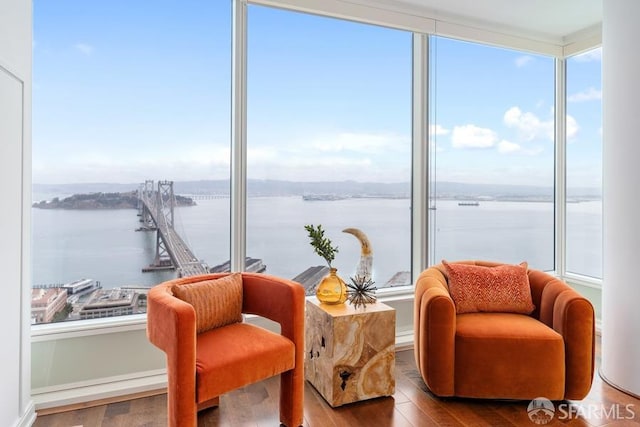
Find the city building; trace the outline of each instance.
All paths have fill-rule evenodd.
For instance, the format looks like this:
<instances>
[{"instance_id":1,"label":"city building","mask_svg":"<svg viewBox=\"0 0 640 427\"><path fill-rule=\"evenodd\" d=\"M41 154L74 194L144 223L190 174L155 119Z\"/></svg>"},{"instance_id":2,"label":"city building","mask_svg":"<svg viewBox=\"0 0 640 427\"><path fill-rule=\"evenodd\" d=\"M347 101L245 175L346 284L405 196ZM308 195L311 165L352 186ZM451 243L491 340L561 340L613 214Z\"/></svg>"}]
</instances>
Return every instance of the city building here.
<instances>
[{"instance_id":1,"label":"city building","mask_svg":"<svg viewBox=\"0 0 640 427\"><path fill-rule=\"evenodd\" d=\"M116 288L117 289L96 291L92 296L90 301L83 305L79 312L79 316L81 320L101 318L126 315L137 313L137 307L138 295L135 291Z\"/></svg>"},{"instance_id":2,"label":"city building","mask_svg":"<svg viewBox=\"0 0 640 427\"><path fill-rule=\"evenodd\" d=\"M31 292L31 301L32 323L50 323L54 318L55 314L61 311L65 308L67 301L67 291L62 288L34 288Z\"/></svg>"}]
</instances>

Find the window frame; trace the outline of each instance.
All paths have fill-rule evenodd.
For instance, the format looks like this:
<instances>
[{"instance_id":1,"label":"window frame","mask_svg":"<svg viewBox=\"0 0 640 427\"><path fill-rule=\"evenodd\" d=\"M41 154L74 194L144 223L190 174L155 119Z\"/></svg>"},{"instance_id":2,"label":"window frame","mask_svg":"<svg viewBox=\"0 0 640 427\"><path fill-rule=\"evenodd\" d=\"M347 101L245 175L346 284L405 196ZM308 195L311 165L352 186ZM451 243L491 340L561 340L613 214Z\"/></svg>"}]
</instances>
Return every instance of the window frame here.
<instances>
[{"instance_id":1,"label":"window frame","mask_svg":"<svg viewBox=\"0 0 640 427\"><path fill-rule=\"evenodd\" d=\"M429 151L429 91L428 48L430 35L441 35L462 40L551 56L556 59L555 86L556 99L555 128L555 222L554 251L555 275L569 282L597 289L602 289L602 280L566 272L566 211L565 207L566 139L566 58L581 52L596 48L601 44L601 37L590 37L566 47L515 36L510 36L434 20L401 12L390 12L362 4L345 5L323 0L307 0L303 2L291 0L230 0L232 4L232 53L230 61L232 71L231 116L231 268L236 271L243 270L246 250L247 141L246 137L247 33L247 4L253 4L279 8L409 31L413 32L412 98L411 269L412 284L416 280L421 271L434 263L432 246L430 208L429 210L431 169ZM100 334L146 329L146 313L98 319L31 325L32 342L38 342ZM409 300L413 298L413 286L392 289L381 289L378 295L381 301Z\"/></svg>"},{"instance_id":2,"label":"window frame","mask_svg":"<svg viewBox=\"0 0 640 427\"><path fill-rule=\"evenodd\" d=\"M600 290L602 289L603 279L597 277L570 271L567 267L567 236L566 232L567 208L567 196L566 191L562 200L562 206L565 211L563 224L565 228L565 233L562 238L563 250L563 259L564 263L561 272L561 277L566 281L570 283L589 288ZM593 45L581 44L579 49L573 49L563 58L564 66L563 72L564 92L563 91L565 114L562 116L566 119L566 115L568 111L567 102L567 93L569 73L568 71L569 65L569 59L583 53L602 48L601 41ZM562 134L564 153L564 168L558 173L562 174L566 185L566 177L568 169L568 160L567 150L568 141L565 127ZM603 246L601 251L605 252Z\"/></svg>"}]
</instances>

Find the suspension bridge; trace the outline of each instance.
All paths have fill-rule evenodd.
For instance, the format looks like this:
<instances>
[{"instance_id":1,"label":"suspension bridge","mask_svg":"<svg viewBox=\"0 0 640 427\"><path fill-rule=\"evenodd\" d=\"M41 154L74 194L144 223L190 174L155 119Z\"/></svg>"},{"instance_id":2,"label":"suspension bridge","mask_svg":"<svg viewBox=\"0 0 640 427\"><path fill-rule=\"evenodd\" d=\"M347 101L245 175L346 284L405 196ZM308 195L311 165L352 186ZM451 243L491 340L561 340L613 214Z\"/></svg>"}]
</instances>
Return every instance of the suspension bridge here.
<instances>
[{"instance_id":1,"label":"suspension bridge","mask_svg":"<svg viewBox=\"0 0 640 427\"><path fill-rule=\"evenodd\" d=\"M208 273L208 266L197 258L189 246L177 232L174 228L174 212L176 204L176 200L173 188L173 181L158 181L156 189L153 180L147 180L140 188L138 194L138 207L140 220L143 224L140 230L156 231L156 255L153 263L147 267L143 268L143 271L152 271L166 269L175 269L180 277L185 277Z\"/></svg>"}]
</instances>

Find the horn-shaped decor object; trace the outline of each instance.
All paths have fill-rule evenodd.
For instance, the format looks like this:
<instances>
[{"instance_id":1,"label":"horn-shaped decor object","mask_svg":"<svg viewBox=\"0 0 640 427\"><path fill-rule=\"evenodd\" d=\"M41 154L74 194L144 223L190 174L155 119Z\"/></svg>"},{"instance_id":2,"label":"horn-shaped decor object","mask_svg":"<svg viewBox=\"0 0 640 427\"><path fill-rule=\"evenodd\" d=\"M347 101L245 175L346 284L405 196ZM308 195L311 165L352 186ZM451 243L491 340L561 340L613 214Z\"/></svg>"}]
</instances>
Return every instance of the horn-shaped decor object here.
<instances>
[{"instance_id":1,"label":"horn-shaped decor object","mask_svg":"<svg viewBox=\"0 0 640 427\"><path fill-rule=\"evenodd\" d=\"M364 232L356 228L347 228L341 231L354 235L359 241L361 245L361 254L359 262L357 266L355 276L360 276L365 281L371 280L373 271L372 269L373 257L372 247L368 238Z\"/></svg>"}]
</instances>

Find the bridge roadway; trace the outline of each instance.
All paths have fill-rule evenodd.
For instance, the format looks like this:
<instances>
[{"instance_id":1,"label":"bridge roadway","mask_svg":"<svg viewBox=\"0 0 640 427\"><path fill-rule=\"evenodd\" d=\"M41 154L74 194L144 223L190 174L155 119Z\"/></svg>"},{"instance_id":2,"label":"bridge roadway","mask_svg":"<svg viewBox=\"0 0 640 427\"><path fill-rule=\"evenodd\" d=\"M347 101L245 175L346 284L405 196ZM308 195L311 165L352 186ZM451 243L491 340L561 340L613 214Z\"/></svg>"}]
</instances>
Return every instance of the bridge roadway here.
<instances>
[{"instance_id":1,"label":"bridge roadway","mask_svg":"<svg viewBox=\"0 0 640 427\"><path fill-rule=\"evenodd\" d=\"M188 245L168 222L162 210L158 209L156 201L156 192L154 191L151 196L143 192L140 198L149 213L164 244L166 250L174 266L178 272L178 277L185 277L208 273L207 267L200 261L197 258Z\"/></svg>"}]
</instances>

